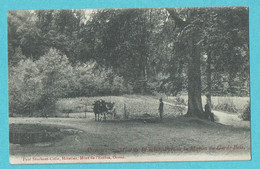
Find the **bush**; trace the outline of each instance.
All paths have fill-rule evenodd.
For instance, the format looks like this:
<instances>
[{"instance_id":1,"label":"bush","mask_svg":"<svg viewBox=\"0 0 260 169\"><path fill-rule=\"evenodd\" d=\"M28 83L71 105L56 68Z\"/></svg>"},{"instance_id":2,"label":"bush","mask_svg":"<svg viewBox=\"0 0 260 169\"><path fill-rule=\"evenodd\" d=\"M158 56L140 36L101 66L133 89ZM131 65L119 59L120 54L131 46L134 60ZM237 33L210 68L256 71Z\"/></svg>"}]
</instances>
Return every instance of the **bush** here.
<instances>
[{"instance_id":1,"label":"bush","mask_svg":"<svg viewBox=\"0 0 260 169\"><path fill-rule=\"evenodd\" d=\"M41 99L39 103L37 103L37 107L42 111L44 111L41 113L53 113L55 109L55 104L58 98L67 96L71 89L74 84L72 80L73 72L72 66L70 64L67 57L66 56L61 54L58 50L54 49L50 49L48 53L47 53L43 56L37 61L36 62L38 68L40 72L40 76L42 76L42 85L43 87Z\"/></svg>"},{"instance_id":2,"label":"bush","mask_svg":"<svg viewBox=\"0 0 260 169\"><path fill-rule=\"evenodd\" d=\"M40 75L39 70L36 65L32 60L28 59L26 60L21 60L16 67L11 67L9 70L9 82L8 80L9 86L9 111L12 116L12 113L22 114L27 113L31 113L35 108L36 110L36 105L41 99L43 86L41 82L42 81L42 77Z\"/></svg>"},{"instance_id":3,"label":"bush","mask_svg":"<svg viewBox=\"0 0 260 169\"><path fill-rule=\"evenodd\" d=\"M242 119L246 121L250 121L250 103L248 102L249 103L245 106L241 116Z\"/></svg>"},{"instance_id":4,"label":"bush","mask_svg":"<svg viewBox=\"0 0 260 169\"><path fill-rule=\"evenodd\" d=\"M182 105L186 106L187 105L184 99L185 98L183 98L179 95L176 96L176 101L178 105Z\"/></svg>"},{"instance_id":5,"label":"bush","mask_svg":"<svg viewBox=\"0 0 260 169\"><path fill-rule=\"evenodd\" d=\"M50 51L39 59L36 63L42 77L42 81L44 88L44 90L47 95L51 95L54 97L65 97L75 83L72 81L73 73L73 69L69 62L67 57L66 56L61 54L58 50L54 49L50 49Z\"/></svg>"},{"instance_id":6,"label":"bush","mask_svg":"<svg viewBox=\"0 0 260 169\"><path fill-rule=\"evenodd\" d=\"M9 107L10 113L25 114L36 112L43 113L51 113L56 108L54 108L56 100L61 97L65 97L73 84L70 81L72 74L72 68L70 65L66 56L62 55L58 51L54 49L50 49L50 51L35 62L29 59L25 60L21 60L17 66L10 68L9 75Z\"/></svg>"},{"instance_id":7,"label":"bush","mask_svg":"<svg viewBox=\"0 0 260 169\"><path fill-rule=\"evenodd\" d=\"M235 113L239 112L238 111L238 110L236 106L233 101L229 99L229 100L220 101L218 104L214 105L213 104L213 109L223 111Z\"/></svg>"},{"instance_id":8,"label":"bush","mask_svg":"<svg viewBox=\"0 0 260 169\"><path fill-rule=\"evenodd\" d=\"M113 95L128 94L132 93L132 89L131 85L127 84L123 78L117 75L110 69L95 69L95 67L85 64L77 65L73 68L69 62L67 57L55 49L51 49L46 54L34 62L30 59L22 60L15 66L10 66L9 71L9 107L10 117L14 113L22 115L36 113L44 115L53 113L55 110L55 103L60 98L84 96Z\"/></svg>"},{"instance_id":9,"label":"bush","mask_svg":"<svg viewBox=\"0 0 260 169\"><path fill-rule=\"evenodd\" d=\"M73 75L70 80L72 85L71 86L70 92L68 93L68 97L73 97L88 96L92 96L92 94L94 90L95 85L93 84L93 80L94 76L92 73L92 69L91 67L90 69L88 64L83 64L79 65L75 65L73 68Z\"/></svg>"},{"instance_id":10,"label":"bush","mask_svg":"<svg viewBox=\"0 0 260 169\"><path fill-rule=\"evenodd\" d=\"M74 69L74 77L77 77L74 84L75 92L73 95L78 96L86 96L113 95L128 94L132 93L132 89L131 85L127 84L125 80L121 77L115 74L112 70L113 69L96 69L94 68L90 69L84 64L80 66L76 66Z\"/></svg>"}]
</instances>

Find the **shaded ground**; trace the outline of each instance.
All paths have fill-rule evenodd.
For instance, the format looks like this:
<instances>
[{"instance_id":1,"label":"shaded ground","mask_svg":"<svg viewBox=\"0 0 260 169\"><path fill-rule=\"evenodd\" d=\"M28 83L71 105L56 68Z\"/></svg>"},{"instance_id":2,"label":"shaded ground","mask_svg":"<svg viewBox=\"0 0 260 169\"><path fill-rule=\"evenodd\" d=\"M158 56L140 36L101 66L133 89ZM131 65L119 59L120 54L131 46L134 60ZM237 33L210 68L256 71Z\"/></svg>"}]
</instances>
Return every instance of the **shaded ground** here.
<instances>
[{"instance_id":1,"label":"shaded ground","mask_svg":"<svg viewBox=\"0 0 260 169\"><path fill-rule=\"evenodd\" d=\"M58 155L77 155L100 154L149 154L153 153L184 154L198 154L202 153L213 154L223 154L227 155L238 154L250 155L250 129L232 127L193 118L187 118L181 117L173 119L168 119L161 122L157 119L147 120L116 121L98 122L94 121L93 116L90 116L85 119L63 118L9 118L10 124L33 124L46 125L63 129L71 129L79 131L72 134L67 134L67 136L60 140L52 141L47 144L32 144L26 145L10 144L10 155L27 156ZM209 150L209 147L214 147L222 150ZM235 145L240 146L240 149L232 149ZM133 148L138 149L138 152L133 152ZM223 147L233 147L230 149L223 149ZM188 150L184 150L184 146L190 149ZM178 151L176 150L180 147L182 150Z\"/></svg>"}]
</instances>

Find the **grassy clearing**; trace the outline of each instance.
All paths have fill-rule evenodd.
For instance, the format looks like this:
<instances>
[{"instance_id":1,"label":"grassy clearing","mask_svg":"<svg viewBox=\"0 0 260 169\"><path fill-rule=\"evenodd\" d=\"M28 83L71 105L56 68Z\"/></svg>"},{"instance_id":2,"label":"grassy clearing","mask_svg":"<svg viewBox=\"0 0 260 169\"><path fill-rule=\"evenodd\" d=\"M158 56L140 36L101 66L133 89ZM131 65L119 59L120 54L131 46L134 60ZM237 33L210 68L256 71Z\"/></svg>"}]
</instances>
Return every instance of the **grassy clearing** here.
<instances>
[{"instance_id":1,"label":"grassy clearing","mask_svg":"<svg viewBox=\"0 0 260 169\"><path fill-rule=\"evenodd\" d=\"M64 117L70 117L85 118L89 114L93 114L92 111L94 101L102 99L108 102L115 102L116 109L119 119L124 119L124 105L126 108L126 110L129 114L129 118L133 119L137 118L148 117L159 117L158 109L159 103L159 98L162 97L165 103L164 110L164 118L177 117L185 114L187 110L184 106L188 104L188 100L187 96L173 97L154 96L132 95L125 95L123 96L114 96L92 97L87 97L71 98L61 99L57 102L56 107L56 114L51 116ZM212 99L213 109L215 110L224 111L228 113L237 113L240 117L244 110L249 100L249 97L217 97L213 96ZM202 98L202 104L205 105L206 103L206 98L204 95Z\"/></svg>"},{"instance_id":2,"label":"grassy clearing","mask_svg":"<svg viewBox=\"0 0 260 169\"><path fill-rule=\"evenodd\" d=\"M127 95L125 96L116 96L94 97L84 97L78 98L60 99L57 104L57 112L58 116L64 116L64 112L65 112L70 109L71 115L69 116L73 116L73 113L89 111L91 112L92 110L92 105L96 99L97 100L102 99L108 102L115 102L116 110L117 115L121 118L123 118L124 108L124 104L125 106L130 118L137 118L144 115L154 117L159 117L158 109L159 105L159 100L153 97L147 96L131 95ZM164 114L165 118L170 117L176 117L181 115L185 113L186 112L185 108L177 104L175 106L167 104L165 104L164 109ZM175 101L171 101L173 104L177 102Z\"/></svg>"}]
</instances>

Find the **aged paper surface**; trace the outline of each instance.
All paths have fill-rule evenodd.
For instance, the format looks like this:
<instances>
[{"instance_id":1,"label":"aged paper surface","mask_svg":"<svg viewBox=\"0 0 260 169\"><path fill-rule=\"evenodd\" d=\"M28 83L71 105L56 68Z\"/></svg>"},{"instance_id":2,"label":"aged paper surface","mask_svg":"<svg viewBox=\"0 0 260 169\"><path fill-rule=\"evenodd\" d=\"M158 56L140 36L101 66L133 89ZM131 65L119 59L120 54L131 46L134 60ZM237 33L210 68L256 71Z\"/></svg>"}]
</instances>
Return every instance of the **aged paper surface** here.
<instances>
[{"instance_id":1,"label":"aged paper surface","mask_svg":"<svg viewBox=\"0 0 260 169\"><path fill-rule=\"evenodd\" d=\"M251 160L249 71L248 7L212 7L210 8L157 8L135 9L87 9L55 10L28 10L8 12L9 122L10 164L77 163L140 162L247 160Z\"/></svg>"}]
</instances>

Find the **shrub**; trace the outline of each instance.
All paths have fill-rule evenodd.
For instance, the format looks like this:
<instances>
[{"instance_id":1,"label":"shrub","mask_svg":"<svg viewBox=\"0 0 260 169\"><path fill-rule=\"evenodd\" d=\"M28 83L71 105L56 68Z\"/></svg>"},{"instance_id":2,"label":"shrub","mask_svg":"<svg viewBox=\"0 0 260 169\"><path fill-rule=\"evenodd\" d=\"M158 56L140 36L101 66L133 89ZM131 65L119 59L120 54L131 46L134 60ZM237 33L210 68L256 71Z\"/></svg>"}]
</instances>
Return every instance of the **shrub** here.
<instances>
[{"instance_id":1,"label":"shrub","mask_svg":"<svg viewBox=\"0 0 260 169\"><path fill-rule=\"evenodd\" d=\"M9 82L8 80L9 86L9 111L12 116L12 113L22 114L27 113L31 113L35 108L36 110L36 104L41 101L43 85L42 84L42 78L36 64L32 61L32 60L29 59L25 60L21 60L16 67L11 67L9 70Z\"/></svg>"},{"instance_id":2,"label":"shrub","mask_svg":"<svg viewBox=\"0 0 260 169\"><path fill-rule=\"evenodd\" d=\"M70 91L68 94L68 97L72 97L87 96L92 96L94 92L95 85L93 84L93 80L94 76L92 73L92 68L86 63L79 65L75 65L73 68L73 75L71 78L71 83L72 83Z\"/></svg>"},{"instance_id":3,"label":"shrub","mask_svg":"<svg viewBox=\"0 0 260 169\"><path fill-rule=\"evenodd\" d=\"M225 100L219 101L215 106L213 103L213 109L223 111L235 113L239 112L238 111L238 110L236 106L232 100L231 99L227 99Z\"/></svg>"},{"instance_id":4,"label":"shrub","mask_svg":"<svg viewBox=\"0 0 260 169\"><path fill-rule=\"evenodd\" d=\"M132 87L121 77L117 75L110 69L96 69L93 67L86 64L77 65L73 68L69 62L67 57L55 49L50 49L47 53L34 62L30 59L22 60L15 66L10 66L9 71L9 101L10 113L22 114L22 115L35 112L44 115L53 113L55 110L55 104L58 98L62 98L80 96L114 95L118 95L127 93L128 94L132 93Z\"/></svg>"},{"instance_id":5,"label":"shrub","mask_svg":"<svg viewBox=\"0 0 260 169\"><path fill-rule=\"evenodd\" d=\"M54 49L50 49L48 53L47 53L43 56L37 61L36 62L38 68L40 72L40 76L42 76L42 85L43 87L41 101L36 105L39 109L44 111L45 114L47 112L52 113L49 111L54 110L54 106L57 99L61 97L66 97L74 84L71 80L73 75L73 70L66 56L61 54L58 50Z\"/></svg>"},{"instance_id":6,"label":"shrub","mask_svg":"<svg viewBox=\"0 0 260 169\"><path fill-rule=\"evenodd\" d=\"M112 69L106 68L98 68L95 62L88 62L90 63L86 63L74 66L72 80L74 85L72 87L72 92L68 95L71 97L88 96L113 95L128 94L132 93L132 89L131 85L127 84L125 80L120 76L116 75Z\"/></svg>"},{"instance_id":7,"label":"shrub","mask_svg":"<svg viewBox=\"0 0 260 169\"><path fill-rule=\"evenodd\" d=\"M22 53L22 51L20 47L18 47L13 50L9 49L7 49L11 51L8 51L8 64L9 66L13 66L17 65L20 61L26 59L26 58Z\"/></svg>"},{"instance_id":8,"label":"shrub","mask_svg":"<svg viewBox=\"0 0 260 169\"><path fill-rule=\"evenodd\" d=\"M179 95L176 96L176 101L178 105L185 105L186 106L187 105L184 99L185 98L183 98Z\"/></svg>"},{"instance_id":9,"label":"shrub","mask_svg":"<svg viewBox=\"0 0 260 169\"><path fill-rule=\"evenodd\" d=\"M70 89L72 84L70 81L72 74L72 68L70 65L66 56L62 55L55 49L50 49L48 53L41 57L38 61L34 62L29 59L25 60L21 60L17 66L10 68L9 75L9 111L12 115L12 112L20 114L25 114L35 112L45 113L44 114L53 112L55 108L55 103L58 98L66 96Z\"/></svg>"},{"instance_id":10,"label":"shrub","mask_svg":"<svg viewBox=\"0 0 260 169\"><path fill-rule=\"evenodd\" d=\"M220 103L222 104L218 104L212 109L219 110L220 110L228 112L237 113L238 110L237 109L234 104L224 103Z\"/></svg>"},{"instance_id":11,"label":"shrub","mask_svg":"<svg viewBox=\"0 0 260 169\"><path fill-rule=\"evenodd\" d=\"M250 121L250 104L248 101L247 106L246 104L244 108L241 116L243 120L248 121Z\"/></svg>"}]
</instances>

